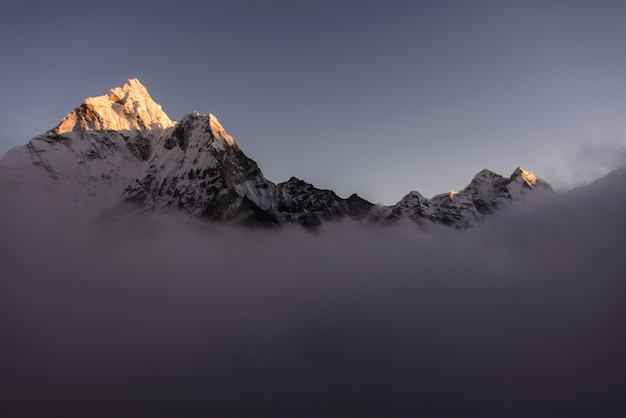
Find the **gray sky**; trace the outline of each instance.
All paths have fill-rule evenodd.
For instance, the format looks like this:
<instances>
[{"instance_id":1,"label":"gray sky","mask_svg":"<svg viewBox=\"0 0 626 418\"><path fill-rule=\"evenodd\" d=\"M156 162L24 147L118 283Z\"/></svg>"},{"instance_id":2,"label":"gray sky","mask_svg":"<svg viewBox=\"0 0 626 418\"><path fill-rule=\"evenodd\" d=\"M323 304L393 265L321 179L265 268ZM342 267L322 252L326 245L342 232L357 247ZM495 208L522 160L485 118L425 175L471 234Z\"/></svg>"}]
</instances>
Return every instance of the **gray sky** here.
<instances>
[{"instance_id":1,"label":"gray sky","mask_svg":"<svg viewBox=\"0 0 626 418\"><path fill-rule=\"evenodd\" d=\"M475 173L485 167L508 176L518 164L562 188L586 182L623 162L626 139L626 2L605 0L499 1L484 0L423 2L395 1L341 1L117 2L9 2L0 12L0 61L2 65L0 115L0 153L52 128L86 97L99 95L135 76L141 80L173 120L193 111L215 114L248 156L256 160L268 179L277 182L296 176L323 188L331 188L345 198L354 191L373 202L392 204L412 189L428 196L464 187Z\"/></svg>"}]
</instances>

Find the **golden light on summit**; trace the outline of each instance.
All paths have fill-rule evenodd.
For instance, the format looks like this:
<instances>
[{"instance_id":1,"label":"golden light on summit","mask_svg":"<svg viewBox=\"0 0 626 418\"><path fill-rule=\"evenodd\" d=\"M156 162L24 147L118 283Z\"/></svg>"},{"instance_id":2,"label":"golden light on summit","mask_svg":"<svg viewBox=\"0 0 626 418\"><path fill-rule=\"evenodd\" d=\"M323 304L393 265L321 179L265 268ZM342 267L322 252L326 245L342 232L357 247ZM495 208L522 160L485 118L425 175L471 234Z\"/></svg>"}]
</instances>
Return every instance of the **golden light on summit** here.
<instances>
[{"instance_id":1,"label":"golden light on summit","mask_svg":"<svg viewBox=\"0 0 626 418\"><path fill-rule=\"evenodd\" d=\"M521 172L522 174L521 175L524 180L528 185L532 185L536 184L537 180L536 176L533 172L527 171L520 167Z\"/></svg>"},{"instance_id":2,"label":"golden light on summit","mask_svg":"<svg viewBox=\"0 0 626 418\"><path fill-rule=\"evenodd\" d=\"M86 98L82 104L63 119L56 129L57 134L61 134L77 130L119 130L164 129L176 125L163 111L161 106L154 102L146 88L137 78L130 79L121 87L112 88L107 94Z\"/></svg>"}]
</instances>

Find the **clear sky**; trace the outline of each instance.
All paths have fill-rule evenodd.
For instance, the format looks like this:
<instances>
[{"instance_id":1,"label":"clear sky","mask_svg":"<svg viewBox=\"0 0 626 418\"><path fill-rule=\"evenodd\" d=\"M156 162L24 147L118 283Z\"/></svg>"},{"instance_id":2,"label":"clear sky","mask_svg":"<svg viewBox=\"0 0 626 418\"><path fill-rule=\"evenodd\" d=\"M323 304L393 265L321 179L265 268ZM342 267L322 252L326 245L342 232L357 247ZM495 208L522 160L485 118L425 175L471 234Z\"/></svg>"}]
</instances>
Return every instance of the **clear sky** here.
<instances>
[{"instance_id":1,"label":"clear sky","mask_svg":"<svg viewBox=\"0 0 626 418\"><path fill-rule=\"evenodd\" d=\"M8 0L0 12L0 92L0 154L53 127L86 97L99 95L137 76L173 120L193 111L215 114L247 155L256 161L268 179L278 183L294 175L323 188L332 188L343 198L354 192L374 202L393 204L412 189L428 196L464 187L476 172L485 167L508 176L519 164L562 189L588 181L625 162L626 158L626 2L606 0L330 1L108 1L99 3L80 1L28 2Z\"/></svg>"}]
</instances>

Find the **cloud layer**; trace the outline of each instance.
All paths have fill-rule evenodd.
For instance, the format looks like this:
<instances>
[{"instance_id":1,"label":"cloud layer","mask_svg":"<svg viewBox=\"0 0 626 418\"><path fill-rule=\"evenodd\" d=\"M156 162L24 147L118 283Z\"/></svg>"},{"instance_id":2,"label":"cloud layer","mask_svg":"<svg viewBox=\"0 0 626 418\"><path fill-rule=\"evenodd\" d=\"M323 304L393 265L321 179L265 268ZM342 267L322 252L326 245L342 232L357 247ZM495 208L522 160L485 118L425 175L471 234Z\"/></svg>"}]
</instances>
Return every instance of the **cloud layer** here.
<instances>
[{"instance_id":1,"label":"cloud layer","mask_svg":"<svg viewBox=\"0 0 626 418\"><path fill-rule=\"evenodd\" d=\"M435 230L424 233L407 224L389 228L372 228L346 223L328 225L317 234L286 228L279 231L254 231L154 217L123 226L86 226L31 202L29 209L8 198L2 209L0 244L2 259L0 330L2 334L0 412L6 416L479 416L605 416L626 412L623 401L626 350L623 257L626 240L623 208L626 203L626 176L620 172L612 178L554 200L508 213L480 228L468 231Z\"/></svg>"}]
</instances>

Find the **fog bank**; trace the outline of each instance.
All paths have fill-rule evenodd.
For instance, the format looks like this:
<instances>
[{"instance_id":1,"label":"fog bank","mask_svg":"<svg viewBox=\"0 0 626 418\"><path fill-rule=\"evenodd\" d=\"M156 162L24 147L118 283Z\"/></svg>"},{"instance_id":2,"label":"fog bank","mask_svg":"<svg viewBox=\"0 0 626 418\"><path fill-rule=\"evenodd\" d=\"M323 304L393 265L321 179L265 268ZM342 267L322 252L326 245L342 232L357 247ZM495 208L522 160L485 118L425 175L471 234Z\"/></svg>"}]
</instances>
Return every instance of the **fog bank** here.
<instances>
[{"instance_id":1,"label":"fog bank","mask_svg":"<svg viewBox=\"0 0 626 418\"><path fill-rule=\"evenodd\" d=\"M623 256L626 245L626 176L618 172L613 178L554 200L511 212L469 232L435 228L425 233L409 223L386 228L343 223L328 224L315 234L294 228L266 231L234 228L155 216L124 225L86 225L45 207L7 199L0 212L0 253L2 257L0 288L0 331L4 341L0 350L0 415L16 417L45 416L83 417L134 416L311 416L407 416L617 416L626 413L623 399L626 371L626 351Z\"/></svg>"}]
</instances>

